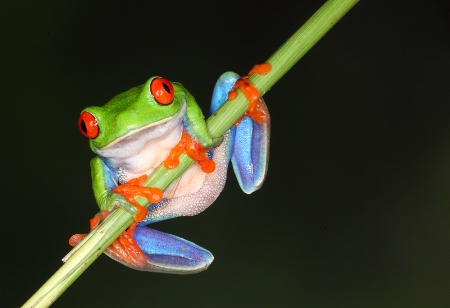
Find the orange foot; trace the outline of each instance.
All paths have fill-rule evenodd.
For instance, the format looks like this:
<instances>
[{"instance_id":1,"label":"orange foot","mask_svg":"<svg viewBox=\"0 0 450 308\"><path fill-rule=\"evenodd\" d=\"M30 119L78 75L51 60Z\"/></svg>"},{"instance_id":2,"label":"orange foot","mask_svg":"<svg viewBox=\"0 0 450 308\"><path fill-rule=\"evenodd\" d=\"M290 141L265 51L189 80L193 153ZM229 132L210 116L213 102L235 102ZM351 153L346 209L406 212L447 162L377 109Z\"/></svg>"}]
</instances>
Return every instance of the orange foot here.
<instances>
[{"instance_id":1,"label":"orange foot","mask_svg":"<svg viewBox=\"0 0 450 308\"><path fill-rule=\"evenodd\" d=\"M122 195L127 201L135 206L137 211L134 216L134 220L138 222L142 221L146 216L147 212L147 208L139 204L134 198L137 196L141 196L146 198L149 202L154 203L161 201L163 194L161 189L157 188L153 188L142 186L146 179L147 179L147 175L143 175L139 177L132 179L125 184L120 185L114 188L112 192Z\"/></svg>"},{"instance_id":2,"label":"orange foot","mask_svg":"<svg viewBox=\"0 0 450 308\"><path fill-rule=\"evenodd\" d=\"M97 227L109 214L110 212L107 210L103 210L97 215L90 219L90 229L91 231ZM77 245L87 234L75 234L70 237L69 241L69 245L73 247Z\"/></svg>"},{"instance_id":3,"label":"orange foot","mask_svg":"<svg viewBox=\"0 0 450 308\"><path fill-rule=\"evenodd\" d=\"M147 257L132 237L138 222L133 222L126 231L125 231L107 248L107 252L116 257L120 259L128 264L138 267L145 265L147 262Z\"/></svg>"},{"instance_id":4,"label":"orange foot","mask_svg":"<svg viewBox=\"0 0 450 308\"><path fill-rule=\"evenodd\" d=\"M246 112L243 116L246 116L250 118L259 123L267 123L269 119L269 114L267 109L265 105L261 102L260 93L249 80L249 76L255 73L260 74L267 74L271 69L271 65L268 63L264 63L262 64L257 64L249 71L248 76L244 76L237 80L233 88L228 94L228 100L234 100L237 96L237 89L241 89L241 90L248 100L250 101L249 106ZM235 123L236 126L241 122L242 118Z\"/></svg>"},{"instance_id":5,"label":"orange foot","mask_svg":"<svg viewBox=\"0 0 450 308\"><path fill-rule=\"evenodd\" d=\"M137 210L134 216L134 221L127 230L122 233L107 249L107 252L127 263L138 267L147 263L147 258L138 245L132 237L134 233L137 223L145 218L147 213L147 208L139 204L134 198L139 195L145 197L150 203L158 203L162 198L163 194L161 189L141 186L148 177L144 175L129 181L125 184L116 187L111 191L122 195L127 201L135 206ZM93 230L109 215L109 210L104 210L90 220L90 229ZM87 234L74 234L69 240L69 244L72 246L76 246Z\"/></svg>"},{"instance_id":6,"label":"orange foot","mask_svg":"<svg viewBox=\"0 0 450 308\"><path fill-rule=\"evenodd\" d=\"M168 157L164 162L164 166L169 169L172 169L178 166L179 162L179 156L184 153L185 153L192 159L201 166L203 172L208 173L212 173L215 169L215 161L208 159L205 153L208 150L202 146L199 142L195 140L183 129L181 139L177 145L172 149Z\"/></svg>"},{"instance_id":7,"label":"orange foot","mask_svg":"<svg viewBox=\"0 0 450 308\"><path fill-rule=\"evenodd\" d=\"M145 265L147 262L147 258L136 242L132 237L136 228L137 222L133 222L128 229L121 234L107 249L108 253L120 259L124 262L133 266L138 267ZM109 211L103 209L100 213L90 220L90 229L93 230L109 215ZM69 244L74 247L87 235L85 234L74 234L69 240Z\"/></svg>"}]
</instances>

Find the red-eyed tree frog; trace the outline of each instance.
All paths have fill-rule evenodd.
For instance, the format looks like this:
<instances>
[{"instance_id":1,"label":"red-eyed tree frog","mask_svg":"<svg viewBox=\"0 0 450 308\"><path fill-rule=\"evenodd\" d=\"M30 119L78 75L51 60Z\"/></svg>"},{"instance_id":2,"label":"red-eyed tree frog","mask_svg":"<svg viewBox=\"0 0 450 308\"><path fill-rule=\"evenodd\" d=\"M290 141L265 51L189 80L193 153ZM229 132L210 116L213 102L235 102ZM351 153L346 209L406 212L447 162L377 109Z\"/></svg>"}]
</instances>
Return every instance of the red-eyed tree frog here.
<instances>
[{"instance_id":1,"label":"red-eyed tree frog","mask_svg":"<svg viewBox=\"0 0 450 308\"><path fill-rule=\"evenodd\" d=\"M96 201L103 212L112 210L112 197L116 192L137 206L136 222L125 232L121 240L110 246L106 254L115 260L135 269L147 271L184 274L204 271L211 263L214 257L209 251L179 237L148 228L148 224L175 217L195 215L203 211L215 201L225 185L228 165L230 158L240 186L248 194L260 188L265 178L268 162L270 124L268 111L262 98L258 100L259 112L258 122L246 116L226 133L223 138L214 139L210 136L201 110L194 98L180 83L170 81L161 77L152 77L143 84L116 96L102 107L95 106L86 108L82 111L78 122L80 131L89 139L90 147L97 155L91 162L93 189ZM182 149L198 163L193 165L163 193L159 189L140 186L147 176L164 161L171 168L176 166L176 157ZM239 79L238 75L232 72L225 72L217 81L212 95L211 114L227 100L228 94ZM130 251L139 255L139 260L125 257L119 253L127 241L133 242L137 251ZM151 203L147 210L132 199L138 195L144 196ZM105 217L100 215L97 222Z\"/></svg>"}]
</instances>

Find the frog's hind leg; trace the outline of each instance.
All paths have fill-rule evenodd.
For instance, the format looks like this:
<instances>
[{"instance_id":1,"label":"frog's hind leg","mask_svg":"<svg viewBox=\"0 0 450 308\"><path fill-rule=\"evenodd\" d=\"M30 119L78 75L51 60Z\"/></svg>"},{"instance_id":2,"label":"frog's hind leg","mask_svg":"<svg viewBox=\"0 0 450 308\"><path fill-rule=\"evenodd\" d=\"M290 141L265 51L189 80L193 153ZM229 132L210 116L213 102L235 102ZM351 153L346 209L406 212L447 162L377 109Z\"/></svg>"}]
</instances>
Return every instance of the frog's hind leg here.
<instances>
[{"instance_id":1,"label":"frog's hind leg","mask_svg":"<svg viewBox=\"0 0 450 308\"><path fill-rule=\"evenodd\" d=\"M234 135L234 141L231 157L233 168L241 188L244 192L249 194L259 189L263 184L266 174L268 165L269 155L270 129L270 120L268 112L266 112L266 122L260 123L248 117L244 117L240 123L236 128ZM267 110L263 99L259 98L259 104Z\"/></svg>"},{"instance_id":2,"label":"frog's hind leg","mask_svg":"<svg viewBox=\"0 0 450 308\"><path fill-rule=\"evenodd\" d=\"M263 99L261 98L257 101L257 106L264 115L264 121L256 121L249 117L245 116L239 121L239 125L231 127L227 141L227 159L231 158L234 170L239 183L243 191L250 194L260 188L264 181L267 170L269 155L270 125L270 119L268 110ZM234 86L241 76L233 72L225 72L219 78L214 89L211 105L211 113L215 112L228 98L228 93L235 88Z\"/></svg>"},{"instance_id":3,"label":"frog's hind leg","mask_svg":"<svg viewBox=\"0 0 450 308\"><path fill-rule=\"evenodd\" d=\"M196 273L207 269L214 259L213 255L207 250L191 242L176 236L162 232L143 226L135 226L133 233L133 240L137 243L145 258L145 262L140 262L134 263L108 250L105 253L113 259L131 268L138 270L163 273L186 274Z\"/></svg>"},{"instance_id":4,"label":"frog's hind leg","mask_svg":"<svg viewBox=\"0 0 450 308\"><path fill-rule=\"evenodd\" d=\"M217 81L214 88L212 97L211 102L210 110L210 114L214 113L228 98L228 94L233 88L236 82L240 78L239 74L229 71L222 74Z\"/></svg>"}]
</instances>

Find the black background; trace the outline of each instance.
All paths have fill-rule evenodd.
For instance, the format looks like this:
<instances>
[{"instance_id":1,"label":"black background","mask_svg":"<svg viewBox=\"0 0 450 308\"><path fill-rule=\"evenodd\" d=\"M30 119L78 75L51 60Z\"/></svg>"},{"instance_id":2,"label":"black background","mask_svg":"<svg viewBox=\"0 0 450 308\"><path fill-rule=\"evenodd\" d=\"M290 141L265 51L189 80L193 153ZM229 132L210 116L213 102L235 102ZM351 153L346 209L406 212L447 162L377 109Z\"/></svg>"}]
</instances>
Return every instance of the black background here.
<instances>
[{"instance_id":1,"label":"black background","mask_svg":"<svg viewBox=\"0 0 450 308\"><path fill-rule=\"evenodd\" d=\"M449 14L439 2L430 1L361 1L265 95L272 117L272 135L269 173L263 189L249 196L241 192L232 173L220 198L201 215L158 223L152 227L181 236L210 250L216 259L206 272L185 276L148 273L130 270L102 255L53 305L57 307L444 307L449 304L450 175ZM182 83L190 90L206 113L216 77L228 69L244 75L254 64L263 62L321 6L323 1L276 1L183 2L145 1L1 1L1 128L2 136L1 279L2 307L19 307L62 265L61 259L70 249L67 240L74 233L87 232L89 218L98 211L91 190L89 160L93 157L86 139L79 134L76 123L81 108L101 103L156 74Z\"/></svg>"}]
</instances>

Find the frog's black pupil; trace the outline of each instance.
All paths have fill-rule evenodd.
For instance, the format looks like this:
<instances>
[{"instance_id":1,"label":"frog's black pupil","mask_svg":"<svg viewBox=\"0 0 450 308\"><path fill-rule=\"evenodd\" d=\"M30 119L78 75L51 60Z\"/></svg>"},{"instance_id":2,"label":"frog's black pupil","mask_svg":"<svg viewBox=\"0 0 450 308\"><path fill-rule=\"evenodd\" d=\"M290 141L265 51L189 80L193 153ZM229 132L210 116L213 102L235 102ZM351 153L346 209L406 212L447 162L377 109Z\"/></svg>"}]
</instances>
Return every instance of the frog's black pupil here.
<instances>
[{"instance_id":1,"label":"frog's black pupil","mask_svg":"<svg viewBox=\"0 0 450 308\"><path fill-rule=\"evenodd\" d=\"M166 91L166 92L170 93L170 89L168 85L165 83L163 83L163 86Z\"/></svg>"},{"instance_id":2,"label":"frog's black pupil","mask_svg":"<svg viewBox=\"0 0 450 308\"><path fill-rule=\"evenodd\" d=\"M87 134L87 128L84 120L82 120L80 124L81 124L81 128L83 132Z\"/></svg>"}]
</instances>

